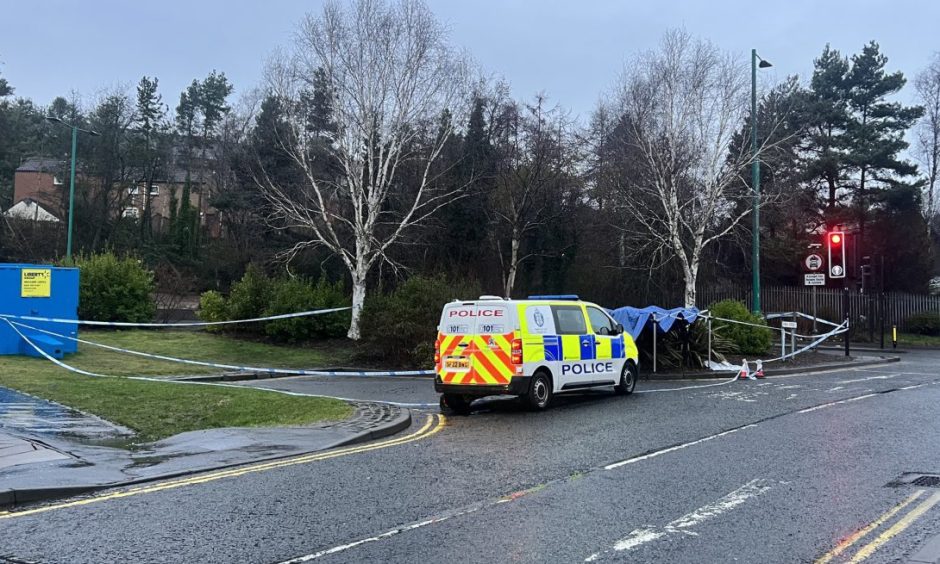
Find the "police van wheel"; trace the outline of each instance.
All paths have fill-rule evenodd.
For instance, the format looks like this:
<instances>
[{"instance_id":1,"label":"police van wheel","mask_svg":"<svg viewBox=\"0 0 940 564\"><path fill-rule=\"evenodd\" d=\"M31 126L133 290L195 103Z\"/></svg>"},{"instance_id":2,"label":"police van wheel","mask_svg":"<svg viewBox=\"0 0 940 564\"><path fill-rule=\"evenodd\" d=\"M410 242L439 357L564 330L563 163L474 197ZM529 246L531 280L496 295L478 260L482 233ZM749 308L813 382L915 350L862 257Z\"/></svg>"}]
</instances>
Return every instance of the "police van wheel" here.
<instances>
[{"instance_id":1,"label":"police van wheel","mask_svg":"<svg viewBox=\"0 0 940 564\"><path fill-rule=\"evenodd\" d=\"M625 363L623 368L619 384L615 386L615 391L617 394L624 395L632 393L635 387L637 379L637 370L636 366L631 360Z\"/></svg>"},{"instance_id":2,"label":"police van wheel","mask_svg":"<svg viewBox=\"0 0 940 564\"><path fill-rule=\"evenodd\" d=\"M440 405L441 411L446 413L449 412L461 415L466 415L470 414L470 407L471 401L469 401L463 396L455 394L442 394L440 401Z\"/></svg>"},{"instance_id":3,"label":"police van wheel","mask_svg":"<svg viewBox=\"0 0 940 564\"><path fill-rule=\"evenodd\" d=\"M551 402L553 395L552 381L549 375L545 371L541 371L534 374L531 379L528 392L525 398L526 403L530 409L538 411L546 409Z\"/></svg>"}]
</instances>

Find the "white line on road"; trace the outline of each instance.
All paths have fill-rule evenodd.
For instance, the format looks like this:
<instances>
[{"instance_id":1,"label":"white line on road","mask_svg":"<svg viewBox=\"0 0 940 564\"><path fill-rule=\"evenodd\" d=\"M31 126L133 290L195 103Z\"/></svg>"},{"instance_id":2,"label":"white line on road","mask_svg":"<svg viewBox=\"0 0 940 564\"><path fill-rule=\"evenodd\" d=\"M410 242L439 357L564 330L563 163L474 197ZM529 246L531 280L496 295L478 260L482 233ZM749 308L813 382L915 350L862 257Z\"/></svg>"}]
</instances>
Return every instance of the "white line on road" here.
<instances>
[{"instance_id":1,"label":"white line on road","mask_svg":"<svg viewBox=\"0 0 940 564\"><path fill-rule=\"evenodd\" d=\"M796 413L802 414L811 412L838 405L861 400L879 395L878 393L873 393L837 401L827 403L812 407L797 411Z\"/></svg>"},{"instance_id":2,"label":"white line on road","mask_svg":"<svg viewBox=\"0 0 940 564\"><path fill-rule=\"evenodd\" d=\"M760 495L771 489L772 485L768 480L755 479L714 502L699 508L670 522L660 529L653 527L647 527L634 530L624 538L616 542L610 550L592 554L586 558L584 562L594 562L612 551L620 552L633 549L640 546L657 540L668 535L680 533L695 536L699 534L689 529L719 516L755 497Z\"/></svg>"},{"instance_id":3,"label":"white line on road","mask_svg":"<svg viewBox=\"0 0 940 564\"><path fill-rule=\"evenodd\" d=\"M739 431L757 426L755 423L734 429L722 432L703 438L646 454L610 464L604 467L605 470L610 470L645 460L657 457L665 454L683 449L722 437Z\"/></svg>"},{"instance_id":4,"label":"white line on road","mask_svg":"<svg viewBox=\"0 0 940 564\"><path fill-rule=\"evenodd\" d=\"M894 373L894 374L874 376L863 378L857 379L841 380L835 382L839 384L855 383L874 380L884 380L893 378L902 375L899 373Z\"/></svg>"},{"instance_id":5,"label":"white line on road","mask_svg":"<svg viewBox=\"0 0 940 564\"><path fill-rule=\"evenodd\" d=\"M491 504L476 504L462 510L448 513L404 526L396 528L375 536L362 539L349 543L336 546L313 553L281 562L280 564L299 564L321 558L321 557L343 552L364 544L381 541L399 534L441 522L456 517L476 512L489 506Z\"/></svg>"}]
</instances>

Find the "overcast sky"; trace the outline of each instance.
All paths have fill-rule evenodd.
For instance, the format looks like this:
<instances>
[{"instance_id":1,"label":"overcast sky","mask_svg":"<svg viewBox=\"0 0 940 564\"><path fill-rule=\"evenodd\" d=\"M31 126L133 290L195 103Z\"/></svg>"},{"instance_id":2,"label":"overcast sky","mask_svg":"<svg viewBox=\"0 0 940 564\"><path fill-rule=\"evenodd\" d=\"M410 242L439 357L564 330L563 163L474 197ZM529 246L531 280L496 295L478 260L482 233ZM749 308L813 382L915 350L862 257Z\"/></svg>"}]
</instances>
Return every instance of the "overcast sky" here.
<instances>
[{"instance_id":1,"label":"overcast sky","mask_svg":"<svg viewBox=\"0 0 940 564\"><path fill-rule=\"evenodd\" d=\"M761 73L764 86L794 73L806 79L812 71L812 61L828 42L845 54L857 53L868 40L876 39L889 59L889 70L902 70L911 81L940 47L940 3L931 1L827 1L793 0L786 2L705 1L549 0L430 0L431 9L451 28L452 42L467 49L486 72L508 79L517 97L530 97L540 91L584 120L602 93L608 90L627 59L655 46L667 28L681 27L741 56L744 64L752 46L775 66ZM175 108L181 90L194 78L202 78L213 69L224 71L234 84L236 96L259 84L265 59L279 46L288 45L297 23L305 12L319 12L320 0L186 0L130 1L108 0L30 0L5 3L0 11L0 73L14 86L16 94L46 105L56 96L76 91L88 102L105 89L119 85L134 86L142 75L158 76L164 100ZM910 86L901 99L913 100Z\"/></svg>"}]
</instances>

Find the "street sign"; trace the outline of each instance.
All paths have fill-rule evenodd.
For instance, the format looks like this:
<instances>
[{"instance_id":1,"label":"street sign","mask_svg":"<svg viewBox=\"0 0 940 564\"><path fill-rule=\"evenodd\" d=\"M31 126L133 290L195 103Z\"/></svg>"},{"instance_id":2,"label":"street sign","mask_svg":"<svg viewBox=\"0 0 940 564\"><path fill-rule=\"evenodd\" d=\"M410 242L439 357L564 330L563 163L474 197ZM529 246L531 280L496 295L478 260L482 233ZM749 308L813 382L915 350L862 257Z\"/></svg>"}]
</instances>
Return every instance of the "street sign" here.
<instances>
[{"instance_id":1,"label":"street sign","mask_svg":"<svg viewBox=\"0 0 940 564\"><path fill-rule=\"evenodd\" d=\"M824 273L812 273L810 274L804 274L804 286L825 286L826 278Z\"/></svg>"},{"instance_id":2,"label":"street sign","mask_svg":"<svg viewBox=\"0 0 940 564\"><path fill-rule=\"evenodd\" d=\"M818 254L813 253L807 256L804 261L804 264L807 270L811 272L815 272L821 270L823 266L823 258Z\"/></svg>"},{"instance_id":3,"label":"street sign","mask_svg":"<svg viewBox=\"0 0 940 564\"><path fill-rule=\"evenodd\" d=\"M793 321L782 321L780 326L784 329L796 329L797 327L797 322Z\"/></svg>"}]
</instances>

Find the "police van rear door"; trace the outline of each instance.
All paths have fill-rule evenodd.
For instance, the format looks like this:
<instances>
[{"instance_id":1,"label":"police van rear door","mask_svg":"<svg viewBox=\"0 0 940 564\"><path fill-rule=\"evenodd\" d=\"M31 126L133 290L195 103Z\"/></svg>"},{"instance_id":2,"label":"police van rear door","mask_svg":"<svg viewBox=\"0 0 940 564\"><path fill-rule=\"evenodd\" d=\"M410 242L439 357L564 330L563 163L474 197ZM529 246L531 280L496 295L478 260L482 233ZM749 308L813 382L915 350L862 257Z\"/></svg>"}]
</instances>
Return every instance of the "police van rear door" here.
<instances>
[{"instance_id":1,"label":"police van rear door","mask_svg":"<svg viewBox=\"0 0 940 564\"><path fill-rule=\"evenodd\" d=\"M467 302L449 304L444 308L439 328L440 333L439 344L440 363L437 369L444 382L460 384L507 384L513 374L510 359L512 338L515 330L510 308L506 303Z\"/></svg>"}]
</instances>

